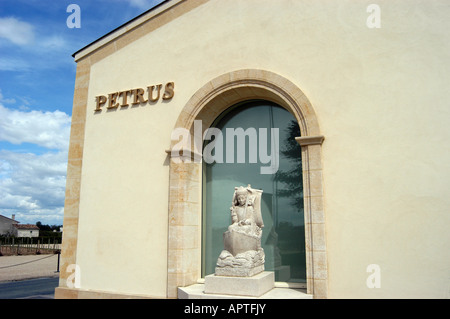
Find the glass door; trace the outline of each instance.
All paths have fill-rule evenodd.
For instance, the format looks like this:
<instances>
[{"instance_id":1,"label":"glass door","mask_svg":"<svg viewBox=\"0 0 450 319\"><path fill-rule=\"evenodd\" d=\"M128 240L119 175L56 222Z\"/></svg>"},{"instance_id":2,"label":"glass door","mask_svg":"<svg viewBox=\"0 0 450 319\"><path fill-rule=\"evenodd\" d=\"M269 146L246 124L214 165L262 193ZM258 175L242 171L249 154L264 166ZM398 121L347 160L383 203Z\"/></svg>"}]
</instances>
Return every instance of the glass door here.
<instances>
[{"instance_id":1,"label":"glass door","mask_svg":"<svg viewBox=\"0 0 450 319\"><path fill-rule=\"evenodd\" d=\"M306 267L302 176L301 149L295 139L301 133L295 117L282 107L268 101L250 101L236 105L220 115L212 126L217 129L214 133L221 132L221 136L216 135L204 141L203 182L202 277L214 273L215 265L218 257L223 249L223 234L231 223L230 210L234 187L251 185L253 189L263 189L261 208L264 222L262 244L265 254L265 270L275 272L275 280L283 282L306 282ZM244 146L237 135L246 133ZM205 154L213 155L205 161Z\"/></svg>"}]
</instances>

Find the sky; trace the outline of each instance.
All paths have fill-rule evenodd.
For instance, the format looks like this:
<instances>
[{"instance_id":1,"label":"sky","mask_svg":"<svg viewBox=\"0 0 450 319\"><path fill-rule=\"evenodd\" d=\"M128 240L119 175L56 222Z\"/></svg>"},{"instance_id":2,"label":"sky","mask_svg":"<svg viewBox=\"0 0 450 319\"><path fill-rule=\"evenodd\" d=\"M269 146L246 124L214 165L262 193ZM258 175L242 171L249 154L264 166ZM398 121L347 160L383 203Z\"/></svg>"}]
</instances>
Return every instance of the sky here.
<instances>
[{"instance_id":1,"label":"sky","mask_svg":"<svg viewBox=\"0 0 450 319\"><path fill-rule=\"evenodd\" d=\"M36 224L39 220L42 224L63 225L64 201L68 151L76 66L72 54L104 35L158 4L163 0L0 0L0 215L11 218L12 213L21 224ZM74 11L72 4L78 5L79 11Z\"/></svg>"}]
</instances>

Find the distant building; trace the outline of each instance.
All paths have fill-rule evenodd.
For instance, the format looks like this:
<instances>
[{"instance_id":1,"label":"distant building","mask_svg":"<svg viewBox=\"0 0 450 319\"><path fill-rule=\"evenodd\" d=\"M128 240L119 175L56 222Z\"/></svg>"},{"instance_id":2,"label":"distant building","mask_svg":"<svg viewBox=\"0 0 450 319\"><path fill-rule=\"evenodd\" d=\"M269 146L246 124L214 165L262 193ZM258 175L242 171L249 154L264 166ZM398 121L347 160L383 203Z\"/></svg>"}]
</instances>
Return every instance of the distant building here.
<instances>
[{"instance_id":1,"label":"distant building","mask_svg":"<svg viewBox=\"0 0 450 319\"><path fill-rule=\"evenodd\" d=\"M15 215L12 215L12 218L9 218L5 216L1 215L0 216L0 236L3 235L9 235L12 233L13 229L12 230L13 225L15 225L20 224L18 223L20 222L15 220Z\"/></svg>"},{"instance_id":2,"label":"distant building","mask_svg":"<svg viewBox=\"0 0 450 319\"><path fill-rule=\"evenodd\" d=\"M39 227L35 225L29 224L13 224L12 227L12 235L16 237L39 237Z\"/></svg>"}]
</instances>

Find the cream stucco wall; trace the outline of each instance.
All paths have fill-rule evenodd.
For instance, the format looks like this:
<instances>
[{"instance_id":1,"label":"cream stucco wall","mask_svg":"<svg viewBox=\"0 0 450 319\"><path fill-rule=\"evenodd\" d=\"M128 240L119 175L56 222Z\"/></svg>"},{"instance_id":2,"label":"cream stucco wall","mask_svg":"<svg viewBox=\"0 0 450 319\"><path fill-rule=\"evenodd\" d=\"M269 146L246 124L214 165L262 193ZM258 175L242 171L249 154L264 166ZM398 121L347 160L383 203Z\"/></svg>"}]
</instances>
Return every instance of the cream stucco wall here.
<instances>
[{"instance_id":1,"label":"cream stucco wall","mask_svg":"<svg viewBox=\"0 0 450 319\"><path fill-rule=\"evenodd\" d=\"M325 139L322 155L328 265L328 296L332 298L359 297L449 297L450 238L448 234L450 198L446 194L448 189L450 153L447 143L450 139L448 100L450 37L448 33L450 8L446 1L377 1L381 9L381 28L371 29L366 26L367 6L374 1L330 1L217 0L208 2L160 27L92 65L88 93L78 228L77 261L81 271L81 288L162 297L167 295L167 266L169 170L166 151L170 146L170 136L180 112L191 96L208 81L222 74L241 69L261 69L277 73L295 83L311 101ZM170 81L175 82L175 97L169 102L94 113L96 96ZM368 289L366 266L377 263L381 270L381 288Z\"/></svg>"}]
</instances>

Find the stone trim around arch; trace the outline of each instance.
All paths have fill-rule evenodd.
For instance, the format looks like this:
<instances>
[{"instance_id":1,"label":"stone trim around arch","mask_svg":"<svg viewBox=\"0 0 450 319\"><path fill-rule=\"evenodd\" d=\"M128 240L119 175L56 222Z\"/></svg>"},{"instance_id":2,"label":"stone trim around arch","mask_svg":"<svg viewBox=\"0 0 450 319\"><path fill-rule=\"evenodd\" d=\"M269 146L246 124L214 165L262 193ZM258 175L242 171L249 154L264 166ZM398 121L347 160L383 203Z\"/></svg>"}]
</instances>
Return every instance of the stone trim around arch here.
<instances>
[{"instance_id":1,"label":"stone trim around arch","mask_svg":"<svg viewBox=\"0 0 450 319\"><path fill-rule=\"evenodd\" d=\"M309 101L302 91L290 81L275 73L262 70L246 69L228 73L213 79L196 92L186 104L178 118L175 128L183 128L193 132L195 120L201 120L203 129L208 129L218 115L231 106L239 102L252 99L265 99L278 104L292 113L299 123L301 135L297 140L302 147L303 179L304 195L307 278L307 293L317 298L327 298L328 276L325 224L325 216L323 206L321 147L324 137L320 135L319 125L314 111ZM202 182L202 164L191 160L190 156L181 155L176 158L171 153L170 167L169 202L168 271L167 298L177 298L177 288L195 284L201 276L201 248Z\"/></svg>"}]
</instances>

